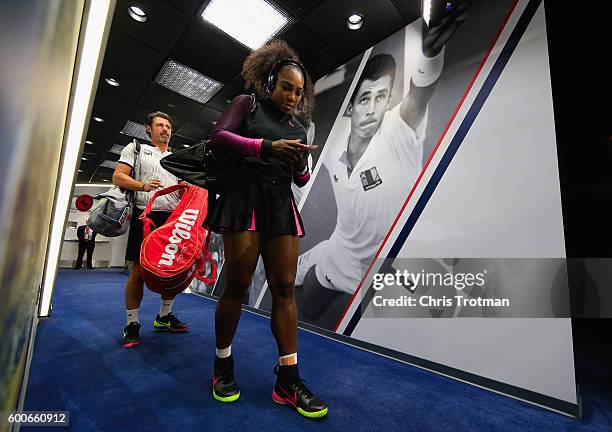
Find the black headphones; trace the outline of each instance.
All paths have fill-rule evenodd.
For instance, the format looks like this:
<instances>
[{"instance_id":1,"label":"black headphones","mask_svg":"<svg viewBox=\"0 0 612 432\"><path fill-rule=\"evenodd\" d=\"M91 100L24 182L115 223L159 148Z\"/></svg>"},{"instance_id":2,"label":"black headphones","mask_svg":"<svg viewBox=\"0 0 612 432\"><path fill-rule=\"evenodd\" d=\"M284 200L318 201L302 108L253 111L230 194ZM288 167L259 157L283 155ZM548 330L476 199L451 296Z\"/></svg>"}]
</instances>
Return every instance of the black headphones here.
<instances>
[{"instance_id":1,"label":"black headphones","mask_svg":"<svg viewBox=\"0 0 612 432\"><path fill-rule=\"evenodd\" d=\"M267 81L266 90L271 94L276 84L278 72L285 66L294 66L300 69L304 79L304 88L306 88L307 75L304 67L299 61L292 59L282 59L275 64L270 70Z\"/></svg>"}]
</instances>

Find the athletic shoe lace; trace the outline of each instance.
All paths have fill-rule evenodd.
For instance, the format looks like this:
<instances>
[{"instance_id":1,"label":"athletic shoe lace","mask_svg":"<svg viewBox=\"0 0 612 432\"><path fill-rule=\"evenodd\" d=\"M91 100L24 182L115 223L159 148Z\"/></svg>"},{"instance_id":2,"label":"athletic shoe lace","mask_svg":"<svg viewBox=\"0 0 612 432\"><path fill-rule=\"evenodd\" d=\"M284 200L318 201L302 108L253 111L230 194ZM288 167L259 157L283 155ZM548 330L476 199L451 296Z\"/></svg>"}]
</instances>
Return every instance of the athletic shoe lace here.
<instances>
[{"instance_id":1,"label":"athletic shoe lace","mask_svg":"<svg viewBox=\"0 0 612 432\"><path fill-rule=\"evenodd\" d=\"M230 383L234 381L234 372L233 368L231 364L227 362L222 362L216 366L216 372L219 379L222 383L226 384Z\"/></svg>"},{"instance_id":2,"label":"athletic shoe lace","mask_svg":"<svg viewBox=\"0 0 612 432\"><path fill-rule=\"evenodd\" d=\"M307 387L305 384L305 380L300 377L298 372L298 375L292 379L291 385L295 388L296 393L300 396L303 396L308 399L312 398L314 395ZM280 366L276 365L274 369L275 374L278 375Z\"/></svg>"},{"instance_id":3,"label":"athletic shoe lace","mask_svg":"<svg viewBox=\"0 0 612 432\"><path fill-rule=\"evenodd\" d=\"M294 384L294 386L298 395L305 397L306 399L310 399L313 397L313 393L308 389L304 383L304 380L299 377L299 374Z\"/></svg>"},{"instance_id":4,"label":"athletic shoe lace","mask_svg":"<svg viewBox=\"0 0 612 432\"><path fill-rule=\"evenodd\" d=\"M234 373L232 369L225 371L221 371L220 374L219 378L222 383L226 384L230 383L234 381Z\"/></svg>"},{"instance_id":5,"label":"athletic shoe lace","mask_svg":"<svg viewBox=\"0 0 612 432\"><path fill-rule=\"evenodd\" d=\"M139 335L140 324L136 323L133 322L128 325L125 330L127 337L134 337Z\"/></svg>"},{"instance_id":6,"label":"athletic shoe lace","mask_svg":"<svg viewBox=\"0 0 612 432\"><path fill-rule=\"evenodd\" d=\"M169 313L166 318L170 324L180 324L181 322L171 313Z\"/></svg>"}]
</instances>

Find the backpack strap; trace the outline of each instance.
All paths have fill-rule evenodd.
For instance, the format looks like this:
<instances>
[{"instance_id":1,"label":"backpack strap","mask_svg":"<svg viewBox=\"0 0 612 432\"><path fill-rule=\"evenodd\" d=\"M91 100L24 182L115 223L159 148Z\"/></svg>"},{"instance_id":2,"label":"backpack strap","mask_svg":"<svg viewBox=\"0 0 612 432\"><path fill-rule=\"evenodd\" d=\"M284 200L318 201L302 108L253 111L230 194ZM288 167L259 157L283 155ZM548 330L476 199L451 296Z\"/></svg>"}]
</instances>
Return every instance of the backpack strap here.
<instances>
[{"instance_id":1,"label":"backpack strap","mask_svg":"<svg viewBox=\"0 0 612 432\"><path fill-rule=\"evenodd\" d=\"M140 175L140 164L141 154L140 156L141 145L139 141L135 139L134 140L136 157L134 167L134 177L137 181Z\"/></svg>"},{"instance_id":2,"label":"backpack strap","mask_svg":"<svg viewBox=\"0 0 612 432\"><path fill-rule=\"evenodd\" d=\"M132 169L132 177L137 180L138 180L140 173L140 151L141 145L138 140L134 139L133 142L135 146L135 152L136 158L135 156L134 166ZM130 203L135 203L136 199L136 191L127 191L126 194L127 201Z\"/></svg>"}]
</instances>

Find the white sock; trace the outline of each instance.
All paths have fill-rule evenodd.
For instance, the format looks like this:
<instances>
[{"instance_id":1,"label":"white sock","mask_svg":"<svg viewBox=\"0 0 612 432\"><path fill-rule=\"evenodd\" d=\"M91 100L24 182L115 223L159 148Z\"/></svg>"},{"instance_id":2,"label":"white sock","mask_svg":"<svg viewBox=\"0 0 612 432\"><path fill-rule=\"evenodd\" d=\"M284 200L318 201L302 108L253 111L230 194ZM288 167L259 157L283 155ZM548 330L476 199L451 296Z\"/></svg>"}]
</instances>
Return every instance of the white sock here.
<instances>
[{"instance_id":1,"label":"white sock","mask_svg":"<svg viewBox=\"0 0 612 432\"><path fill-rule=\"evenodd\" d=\"M133 322L139 323L139 308L135 308L137 309L127 310L126 308L127 323L128 325Z\"/></svg>"},{"instance_id":2,"label":"white sock","mask_svg":"<svg viewBox=\"0 0 612 432\"><path fill-rule=\"evenodd\" d=\"M159 316L162 317L166 316L171 312L174 301L174 299L170 300L166 300L162 299L160 309Z\"/></svg>"},{"instance_id":3,"label":"white sock","mask_svg":"<svg viewBox=\"0 0 612 432\"><path fill-rule=\"evenodd\" d=\"M279 365L284 366L288 366L297 364L297 353L292 353L292 354L281 356L279 358Z\"/></svg>"},{"instance_id":4,"label":"white sock","mask_svg":"<svg viewBox=\"0 0 612 432\"><path fill-rule=\"evenodd\" d=\"M221 358L226 358L230 356L231 354L231 343L227 348L223 348L223 349L216 348L216 357Z\"/></svg>"}]
</instances>

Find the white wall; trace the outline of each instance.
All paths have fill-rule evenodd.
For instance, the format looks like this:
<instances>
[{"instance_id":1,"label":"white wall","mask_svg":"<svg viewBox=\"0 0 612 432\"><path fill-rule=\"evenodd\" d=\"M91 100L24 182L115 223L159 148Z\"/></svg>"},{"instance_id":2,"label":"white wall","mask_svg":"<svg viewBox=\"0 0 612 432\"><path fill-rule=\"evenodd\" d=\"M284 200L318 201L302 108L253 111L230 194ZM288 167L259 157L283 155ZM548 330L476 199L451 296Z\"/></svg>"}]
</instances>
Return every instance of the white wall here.
<instances>
[{"instance_id":1,"label":"white wall","mask_svg":"<svg viewBox=\"0 0 612 432\"><path fill-rule=\"evenodd\" d=\"M110 184L106 185L79 185L75 186L68 219L60 261L60 267L72 267L77 258L78 248L76 231L76 227L85 224L89 215L89 211L83 212L76 209L75 202L78 196L85 194L93 196L109 189L113 185ZM125 252L129 231L122 236L110 238L100 235L96 235L96 247L94 253L94 267L124 267L124 262ZM71 221L75 226L71 227Z\"/></svg>"}]
</instances>

